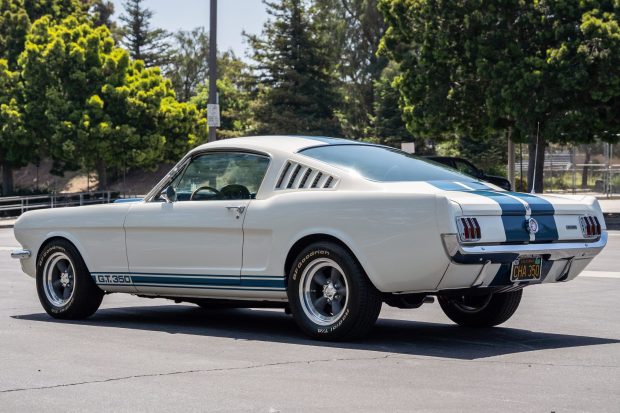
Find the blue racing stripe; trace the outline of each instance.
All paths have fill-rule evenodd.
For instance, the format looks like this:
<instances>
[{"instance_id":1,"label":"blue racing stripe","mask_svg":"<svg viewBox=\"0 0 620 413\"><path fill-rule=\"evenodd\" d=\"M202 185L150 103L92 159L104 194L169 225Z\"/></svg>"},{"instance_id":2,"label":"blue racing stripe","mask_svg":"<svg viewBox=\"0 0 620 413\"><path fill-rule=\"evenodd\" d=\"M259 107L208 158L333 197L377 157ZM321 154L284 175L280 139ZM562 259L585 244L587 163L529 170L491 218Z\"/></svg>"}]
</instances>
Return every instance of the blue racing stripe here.
<instances>
[{"instance_id":1,"label":"blue racing stripe","mask_svg":"<svg viewBox=\"0 0 620 413\"><path fill-rule=\"evenodd\" d=\"M258 279L250 279L202 278L194 276L186 276L182 275L174 276L163 276L131 275L134 285L147 284L178 284L198 286L228 286L276 288L284 288L284 278L278 280L268 279L264 280Z\"/></svg>"},{"instance_id":2,"label":"blue racing stripe","mask_svg":"<svg viewBox=\"0 0 620 413\"><path fill-rule=\"evenodd\" d=\"M555 241L559 239L557 227L554 217L555 210L552 204L548 201L535 195L515 192L511 192L510 194L527 202L531 210L531 216L538 222L539 228L538 232L534 236L535 241Z\"/></svg>"},{"instance_id":3,"label":"blue racing stripe","mask_svg":"<svg viewBox=\"0 0 620 413\"><path fill-rule=\"evenodd\" d=\"M534 195L525 193L513 192L509 192L510 195L524 200L531 207L532 216L545 215L553 215L555 211L552 204L544 199Z\"/></svg>"},{"instance_id":4,"label":"blue racing stripe","mask_svg":"<svg viewBox=\"0 0 620 413\"><path fill-rule=\"evenodd\" d=\"M148 283L149 284L183 284L202 285L225 286L236 286L240 285L240 281L238 278L234 279L201 278L194 276L186 277L188 276L160 276L138 275L131 275L134 284Z\"/></svg>"},{"instance_id":5,"label":"blue racing stripe","mask_svg":"<svg viewBox=\"0 0 620 413\"><path fill-rule=\"evenodd\" d=\"M487 197L492 199L498 203L502 211L501 217L507 242L528 242L530 239L529 233L526 231L524 226L526 210L525 206L519 201L501 192L489 191L474 191L473 193L478 195Z\"/></svg>"},{"instance_id":6,"label":"blue racing stripe","mask_svg":"<svg viewBox=\"0 0 620 413\"><path fill-rule=\"evenodd\" d=\"M430 184L440 189L448 191L463 191L486 190L491 190L491 188L484 184L480 182L472 181L471 182L465 181L460 183L460 184L455 181L426 181ZM472 188L468 190L466 187Z\"/></svg>"},{"instance_id":7,"label":"blue racing stripe","mask_svg":"<svg viewBox=\"0 0 620 413\"><path fill-rule=\"evenodd\" d=\"M502 211L501 217L507 242L530 242L530 235L525 227L526 209L521 200L529 205L531 212L531 216L535 218L539 226L539 230L534 236L534 241L555 241L559 239L557 227L554 217L555 209L549 201L532 194L512 192L495 191L478 182L464 182L462 184L475 189L469 190L456 182L446 181L428 181L428 183L442 190L471 193L493 199L500 207ZM485 188L479 188L479 184Z\"/></svg>"},{"instance_id":8,"label":"blue racing stripe","mask_svg":"<svg viewBox=\"0 0 620 413\"><path fill-rule=\"evenodd\" d=\"M502 210L502 215L522 216L524 217L526 213L526 209L522 202L517 200L512 197L506 195L502 192L490 191L472 191L474 194L487 197L492 199L496 201L499 205Z\"/></svg>"}]
</instances>

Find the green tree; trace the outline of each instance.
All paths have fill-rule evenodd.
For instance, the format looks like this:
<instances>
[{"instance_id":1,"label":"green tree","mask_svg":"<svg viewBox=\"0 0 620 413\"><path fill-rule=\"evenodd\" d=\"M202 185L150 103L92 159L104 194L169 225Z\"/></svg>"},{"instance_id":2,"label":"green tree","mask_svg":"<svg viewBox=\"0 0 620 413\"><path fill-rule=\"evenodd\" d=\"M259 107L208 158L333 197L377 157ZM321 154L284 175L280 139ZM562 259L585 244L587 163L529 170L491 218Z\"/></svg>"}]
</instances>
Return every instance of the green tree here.
<instances>
[{"instance_id":1,"label":"green tree","mask_svg":"<svg viewBox=\"0 0 620 413\"><path fill-rule=\"evenodd\" d=\"M151 29L151 22L153 11L143 6L144 0L124 0L123 5L125 13L118 18L123 23L122 27L123 37L121 42L127 49L133 59L144 61L146 67L161 66L168 64L170 57L170 46L169 42L170 34L166 31L162 29Z\"/></svg>"},{"instance_id":2,"label":"green tree","mask_svg":"<svg viewBox=\"0 0 620 413\"><path fill-rule=\"evenodd\" d=\"M382 0L380 6L389 26L381 45L391 58L400 64L401 76L396 80L402 97L401 101L408 127L411 132L431 137L455 135L477 140L496 139L509 130L515 139L529 142L528 186L542 192L542 168L544 164L544 145L551 141L590 141L597 136L610 140L618 133L620 85L620 36L619 21L620 3L611 0L574 2L555 0L535 2L508 2L497 0L418 0ZM533 178L535 162L537 166L536 183Z\"/></svg>"},{"instance_id":3,"label":"green tree","mask_svg":"<svg viewBox=\"0 0 620 413\"><path fill-rule=\"evenodd\" d=\"M117 24L112 18L115 11L114 3L109 0L83 0L86 8L93 24L96 27L104 25L108 27L114 39L117 43L122 39L123 35L121 28L119 28Z\"/></svg>"},{"instance_id":4,"label":"green tree","mask_svg":"<svg viewBox=\"0 0 620 413\"><path fill-rule=\"evenodd\" d=\"M387 89L377 90L382 84L382 74L388 62L387 57L377 53L381 39L386 29L385 21L377 6L378 0L317 0L315 4L318 16L328 34L327 41L332 52L332 58L337 64L339 83L343 104L338 112L344 135L357 139L385 139L377 134L382 129L375 124L377 117L376 110L381 106L379 93L385 93ZM398 134L405 134L404 130Z\"/></svg>"},{"instance_id":5,"label":"green tree","mask_svg":"<svg viewBox=\"0 0 620 413\"><path fill-rule=\"evenodd\" d=\"M237 137L253 133L255 127L254 123L253 102L249 69L243 61L235 57L230 51L218 57L218 73L217 86L220 109L220 121L221 125L218 129L218 135L223 138ZM208 82L204 81L198 88L195 96L190 100L205 114L208 102Z\"/></svg>"},{"instance_id":6,"label":"green tree","mask_svg":"<svg viewBox=\"0 0 620 413\"><path fill-rule=\"evenodd\" d=\"M247 36L252 52L252 56L256 63L255 72L259 86L256 111L258 133L280 134L284 133L337 135L341 132L334 112L340 105L334 77L335 67L326 39L327 35L303 0L282 0L277 2L266 2L267 10L271 17L265 25L261 36Z\"/></svg>"},{"instance_id":7,"label":"green tree","mask_svg":"<svg viewBox=\"0 0 620 413\"><path fill-rule=\"evenodd\" d=\"M383 70L382 76L375 83L374 88L376 96L373 103L374 118L372 123L373 127L373 138L380 143L396 147L400 147L400 143L414 141L416 145L416 153L424 152L424 140L420 139L414 140L412 135L407 130L399 104L400 94L394 83L395 80L399 73L397 66L395 64L391 64Z\"/></svg>"},{"instance_id":8,"label":"green tree","mask_svg":"<svg viewBox=\"0 0 620 413\"><path fill-rule=\"evenodd\" d=\"M171 81L175 90L177 98L181 101L188 101L196 92L196 87L207 80L208 70L209 36L201 26L190 31L180 31L174 34L174 45L168 67L166 69L166 75Z\"/></svg>"},{"instance_id":9,"label":"green tree","mask_svg":"<svg viewBox=\"0 0 620 413\"><path fill-rule=\"evenodd\" d=\"M162 78L158 68L145 68L143 61L132 61L126 51L115 46L109 31L105 26L94 28L90 23L69 17L57 25L45 16L34 24L27 38L26 49L19 59L23 70L26 122L36 135L43 139L54 162L54 171L59 172L69 169L97 170L101 187L108 187L108 171L113 174L131 167L152 167L169 156L175 158L205 136L204 123L194 105L176 102L170 82Z\"/></svg>"},{"instance_id":10,"label":"green tree","mask_svg":"<svg viewBox=\"0 0 620 413\"><path fill-rule=\"evenodd\" d=\"M83 14L83 8L79 1L65 0L0 0L0 67L0 76L2 77L0 89L1 134L0 139L0 164L2 168L2 195L9 195L13 193L13 170L24 165L29 162L37 162L39 153L37 136L29 132L24 123L23 108L24 103L23 88L19 74L18 56L24 51L25 39L32 22L43 16L48 16L52 19L59 19L72 14Z\"/></svg>"},{"instance_id":11,"label":"green tree","mask_svg":"<svg viewBox=\"0 0 620 413\"><path fill-rule=\"evenodd\" d=\"M9 70L7 61L0 58L0 95L0 163L2 166L2 183L3 195L10 195L13 190L13 168L24 164L25 160L34 160L32 152L32 141L28 139L28 135L24 125L22 112L18 102L21 95L21 84L19 81L19 73Z\"/></svg>"}]
</instances>

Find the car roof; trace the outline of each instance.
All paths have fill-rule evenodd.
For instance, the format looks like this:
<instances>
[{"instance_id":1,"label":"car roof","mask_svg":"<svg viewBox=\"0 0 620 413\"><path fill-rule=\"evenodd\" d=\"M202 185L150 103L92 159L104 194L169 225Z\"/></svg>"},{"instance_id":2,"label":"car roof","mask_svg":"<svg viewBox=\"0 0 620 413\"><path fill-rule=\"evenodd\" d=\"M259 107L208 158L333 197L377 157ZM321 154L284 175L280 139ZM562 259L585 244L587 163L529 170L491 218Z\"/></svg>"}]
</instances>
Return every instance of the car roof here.
<instances>
[{"instance_id":1,"label":"car roof","mask_svg":"<svg viewBox=\"0 0 620 413\"><path fill-rule=\"evenodd\" d=\"M366 143L347 139L319 136L278 135L268 136L257 136L233 138L220 140L204 144L194 149L194 151L199 151L207 149L228 148L233 148L264 151L283 151L295 153L306 148L319 146L334 145L347 145L351 144L366 145Z\"/></svg>"}]
</instances>

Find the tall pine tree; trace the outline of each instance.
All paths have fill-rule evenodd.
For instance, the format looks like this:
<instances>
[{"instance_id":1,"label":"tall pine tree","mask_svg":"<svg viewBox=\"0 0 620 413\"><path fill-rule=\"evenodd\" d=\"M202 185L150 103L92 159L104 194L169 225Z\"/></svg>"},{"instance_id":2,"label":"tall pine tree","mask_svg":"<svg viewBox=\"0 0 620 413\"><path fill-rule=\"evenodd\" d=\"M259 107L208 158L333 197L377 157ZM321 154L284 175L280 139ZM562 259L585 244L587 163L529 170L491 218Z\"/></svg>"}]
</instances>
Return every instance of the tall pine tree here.
<instances>
[{"instance_id":1,"label":"tall pine tree","mask_svg":"<svg viewBox=\"0 0 620 413\"><path fill-rule=\"evenodd\" d=\"M169 62L170 56L170 46L169 42L170 34L162 29L151 29L151 22L153 11L143 6L144 0L127 0L123 4L126 13L118 17L122 23L123 38L121 42L129 52L131 57L136 60L142 60L146 67L163 66Z\"/></svg>"},{"instance_id":2,"label":"tall pine tree","mask_svg":"<svg viewBox=\"0 0 620 413\"><path fill-rule=\"evenodd\" d=\"M339 135L340 129L334 112L339 105L339 98L335 88L334 65L326 40L328 35L317 22L307 4L302 0L281 0L277 2L265 2L268 13L272 16L264 26L262 36L248 36L249 43L253 51L258 83L258 100L256 112L259 133L276 134L290 133L316 135Z\"/></svg>"}]
</instances>

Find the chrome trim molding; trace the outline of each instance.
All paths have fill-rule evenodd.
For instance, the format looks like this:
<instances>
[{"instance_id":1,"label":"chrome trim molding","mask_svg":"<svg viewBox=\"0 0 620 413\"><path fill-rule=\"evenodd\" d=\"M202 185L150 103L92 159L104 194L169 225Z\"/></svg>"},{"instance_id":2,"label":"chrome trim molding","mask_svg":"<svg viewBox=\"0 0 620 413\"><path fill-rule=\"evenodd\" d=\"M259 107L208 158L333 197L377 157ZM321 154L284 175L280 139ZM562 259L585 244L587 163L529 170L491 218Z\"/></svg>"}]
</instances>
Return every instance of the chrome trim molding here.
<instances>
[{"instance_id":1,"label":"chrome trim molding","mask_svg":"<svg viewBox=\"0 0 620 413\"><path fill-rule=\"evenodd\" d=\"M486 261L482 267L472 286L473 287L477 287L483 285L484 281L486 278L488 274L487 275L487 270L489 266L491 263L491 261Z\"/></svg>"},{"instance_id":2,"label":"chrome trim molding","mask_svg":"<svg viewBox=\"0 0 620 413\"><path fill-rule=\"evenodd\" d=\"M13 250L11 253L11 258L18 259L25 259L30 257L31 255L31 251L29 250L23 249L19 249L17 250Z\"/></svg>"},{"instance_id":3,"label":"chrome trim molding","mask_svg":"<svg viewBox=\"0 0 620 413\"><path fill-rule=\"evenodd\" d=\"M442 234L442 239L445 251L450 258L453 258L460 254L464 256L474 256L478 255L483 256L491 254L513 254L526 255L530 254L535 255L550 255L551 260L563 259L576 257L579 258L590 258L596 256L603 248L607 244L608 235L606 230L603 230L599 239L591 242L561 242L555 243L533 244L503 245L480 245L470 246L459 243L457 234Z\"/></svg>"}]
</instances>

